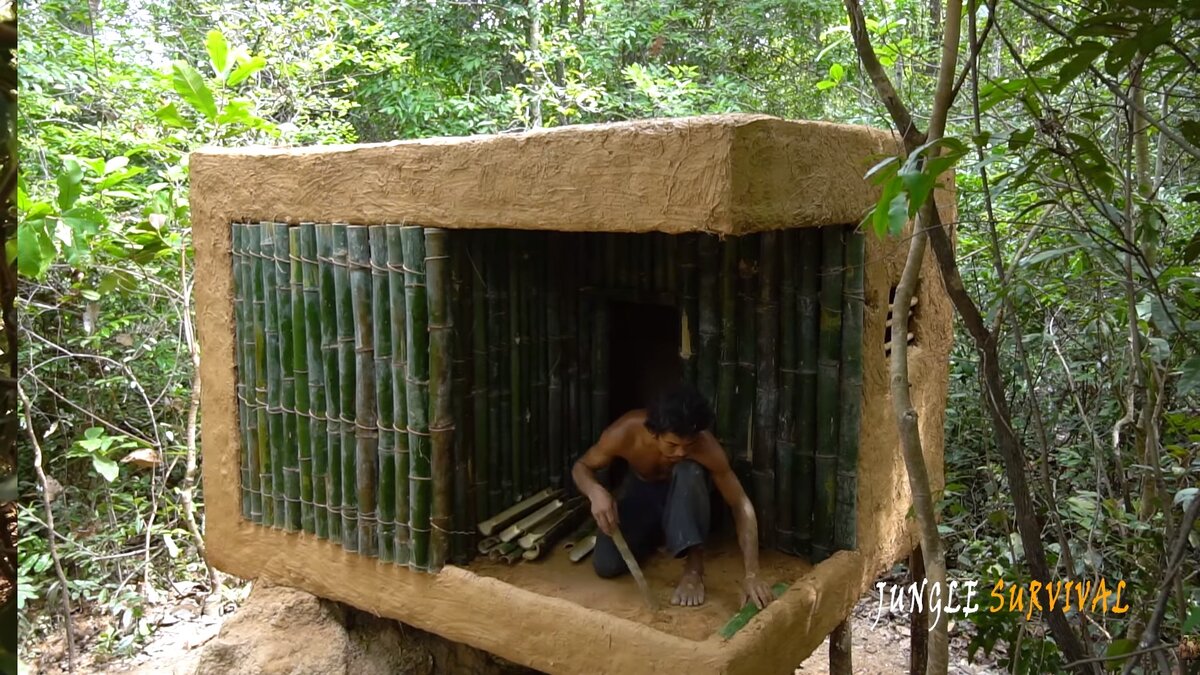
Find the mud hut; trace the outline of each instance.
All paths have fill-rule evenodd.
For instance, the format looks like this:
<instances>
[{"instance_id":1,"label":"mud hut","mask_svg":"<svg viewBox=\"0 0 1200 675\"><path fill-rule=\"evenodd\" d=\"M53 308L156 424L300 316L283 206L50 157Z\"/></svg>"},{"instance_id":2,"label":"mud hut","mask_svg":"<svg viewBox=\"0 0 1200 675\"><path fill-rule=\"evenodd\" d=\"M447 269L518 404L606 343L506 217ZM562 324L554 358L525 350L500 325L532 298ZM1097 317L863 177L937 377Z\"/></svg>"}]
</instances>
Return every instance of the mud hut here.
<instances>
[{"instance_id":1,"label":"mud hut","mask_svg":"<svg viewBox=\"0 0 1200 675\"><path fill-rule=\"evenodd\" d=\"M877 573L911 550L910 499L886 386L891 297L904 262L905 239L881 240L855 228L876 194L862 174L899 145L887 132L747 114L555 128L517 134L294 149L211 149L191 155L192 197L197 262L208 549L217 567L245 578L265 577L393 618L548 672L784 672L807 656L847 614ZM476 524L533 492L570 485L570 466L612 419L644 403L664 381L691 380L715 404L717 434L757 507L764 576L788 590L732 638L716 632L736 611L741 562L732 540L708 551L708 602L700 609L643 610L632 583L601 580L563 555L513 567L475 559ZM940 484L951 310L933 262L927 260L912 312L909 340L913 397L934 482ZM676 569L669 560L654 560L646 572L665 598ZM952 193L937 195L944 222L954 222Z\"/></svg>"}]
</instances>

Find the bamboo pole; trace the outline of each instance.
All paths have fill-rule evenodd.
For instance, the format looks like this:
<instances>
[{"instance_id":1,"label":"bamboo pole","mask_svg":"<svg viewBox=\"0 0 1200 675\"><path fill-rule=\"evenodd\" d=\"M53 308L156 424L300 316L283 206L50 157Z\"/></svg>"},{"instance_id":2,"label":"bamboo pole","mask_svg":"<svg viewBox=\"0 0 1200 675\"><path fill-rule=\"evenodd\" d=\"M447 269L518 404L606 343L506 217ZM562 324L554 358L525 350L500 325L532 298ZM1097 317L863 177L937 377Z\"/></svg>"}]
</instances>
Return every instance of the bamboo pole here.
<instances>
[{"instance_id":1,"label":"bamboo pole","mask_svg":"<svg viewBox=\"0 0 1200 675\"><path fill-rule=\"evenodd\" d=\"M695 249L699 238L695 235L677 235L661 233L664 243L663 253L665 257L661 264L665 266L665 285L662 291L673 295L681 292L682 283L680 279L681 265L681 257L680 248L686 245Z\"/></svg>"},{"instance_id":2,"label":"bamboo pole","mask_svg":"<svg viewBox=\"0 0 1200 675\"><path fill-rule=\"evenodd\" d=\"M813 561L825 560L832 552L836 498L836 482L839 435L839 382L842 323L841 319L844 269L842 233L840 228L830 226L821 229L822 249L820 299L820 325L818 352L816 414L817 442L815 460L815 485L813 511Z\"/></svg>"},{"instance_id":3,"label":"bamboo pole","mask_svg":"<svg viewBox=\"0 0 1200 675\"><path fill-rule=\"evenodd\" d=\"M840 387L839 393L841 418L839 437L834 535L834 544L837 549L852 550L856 548L857 492L857 474L859 439L861 421L863 368L862 364L864 293L865 236L855 226L847 226L844 231L845 241L845 272L843 299Z\"/></svg>"},{"instance_id":4,"label":"bamboo pole","mask_svg":"<svg viewBox=\"0 0 1200 675\"><path fill-rule=\"evenodd\" d=\"M313 489L313 472L311 438L311 413L309 399L309 375L307 346L308 342L303 285L300 227L288 227L287 231L289 244L289 267L291 318L293 340L292 347L296 435L295 439L299 484L300 529L309 534L315 534L315 521Z\"/></svg>"},{"instance_id":5,"label":"bamboo pole","mask_svg":"<svg viewBox=\"0 0 1200 675\"><path fill-rule=\"evenodd\" d=\"M281 407L282 372L278 310L278 300L275 264L276 233L274 223L262 223L260 252L262 263L260 269L263 287L267 409L270 443L270 479L272 499L272 525L281 528L286 527L286 491L284 477L286 433L284 419Z\"/></svg>"},{"instance_id":6,"label":"bamboo pole","mask_svg":"<svg viewBox=\"0 0 1200 675\"><path fill-rule=\"evenodd\" d=\"M506 283L501 274L504 245L507 239L502 232L488 232L484 254L484 268L487 285L486 294L488 306L488 396L489 406L488 429L492 448L488 460L488 513L493 514L502 509L504 504L509 503L511 495L511 477L506 477L505 469L508 465L507 449L509 438L507 426L506 393L509 387L504 366L507 358L507 344L508 328L506 314L507 301L505 293Z\"/></svg>"},{"instance_id":7,"label":"bamboo pole","mask_svg":"<svg viewBox=\"0 0 1200 675\"><path fill-rule=\"evenodd\" d=\"M740 236L737 241L738 253L737 363L737 375L734 412L735 454L734 468L744 481L750 478L750 464L752 460L754 437L752 432L755 422L757 365L756 346L756 329L759 241L759 235Z\"/></svg>"},{"instance_id":8,"label":"bamboo pole","mask_svg":"<svg viewBox=\"0 0 1200 675\"><path fill-rule=\"evenodd\" d=\"M717 405L717 372L720 359L720 304L717 290L720 276L719 254L720 244L715 236L703 233L692 235L682 235L683 240L692 239L697 250L698 303L697 310L698 349L697 386L702 395L713 405Z\"/></svg>"},{"instance_id":9,"label":"bamboo pole","mask_svg":"<svg viewBox=\"0 0 1200 675\"><path fill-rule=\"evenodd\" d=\"M500 531L551 501L559 499L566 493L561 489L546 488L537 492L502 511L495 516L479 523L478 528L479 532L486 537L497 535Z\"/></svg>"},{"instance_id":10,"label":"bamboo pole","mask_svg":"<svg viewBox=\"0 0 1200 675\"><path fill-rule=\"evenodd\" d=\"M347 227L348 256L356 379L354 385L355 484L358 513L357 552L372 557L378 556L378 511L377 494L379 478L378 457L379 434L374 344L375 333L372 318L372 278L369 230L367 226L352 225Z\"/></svg>"},{"instance_id":11,"label":"bamboo pole","mask_svg":"<svg viewBox=\"0 0 1200 675\"><path fill-rule=\"evenodd\" d=\"M550 486L559 487L564 484L567 469L563 458L563 443L565 410L563 404L563 384L562 379L563 341L560 311L562 305L561 288L565 267L562 263L563 250L561 233L551 233L548 238L546 259L548 276L545 319L547 344L546 361L548 373L545 419L546 424L547 460Z\"/></svg>"},{"instance_id":12,"label":"bamboo pole","mask_svg":"<svg viewBox=\"0 0 1200 675\"><path fill-rule=\"evenodd\" d=\"M566 426L562 449L564 470L568 476L572 469L577 447L582 452L579 441L581 437L580 402L578 327L577 315L581 272L577 259L581 235L573 233L566 235L562 252L565 274L562 286L562 304L563 358L566 363Z\"/></svg>"},{"instance_id":13,"label":"bamboo pole","mask_svg":"<svg viewBox=\"0 0 1200 675\"><path fill-rule=\"evenodd\" d=\"M251 466L250 457L254 451L251 420L254 415L252 400L253 379L252 360L247 358L247 354L252 354L253 342L248 352L246 345L248 335L252 336L252 320L247 320L248 292L244 282L243 269L246 258L244 241L246 225L234 222L231 226L231 268L234 285L235 337L235 353L237 372L236 392L238 403L239 419L241 511L243 518L252 521L252 493L250 483Z\"/></svg>"},{"instance_id":14,"label":"bamboo pole","mask_svg":"<svg viewBox=\"0 0 1200 675\"><path fill-rule=\"evenodd\" d=\"M337 341L338 380L335 394L339 400L342 515L342 542L345 549L352 552L359 551L358 471L357 464L358 451L355 433L356 397L355 323L348 254L348 225L336 222L332 227L333 241L331 257L333 269Z\"/></svg>"},{"instance_id":15,"label":"bamboo pole","mask_svg":"<svg viewBox=\"0 0 1200 675\"><path fill-rule=\"evenodd\" d=\"M392 397L393 409L392 414L395 446L394 483L394 512L395 526L394 562L398 565L409 565L411 558L411 540L409 527L410 507L410 461L408 424L407 379L407 332L406 287L402 233L402 226L398 224L386 224L388 272L388 285L390 324L390 339L392 347L391 378L393 388Z\"/></svg>"},{"instance_id":16,"label":"bamboo pole","mask_svg":"<svg viewBox=\"0 0 1200 675\"><path fill-rule=\"evenodd\" d=\"M756 385L753 454L755 505L759 514L758 527L760 545L775 546L776 512L775 473L778 400L778 357L777 353L779 328L779 231L767 231L758 235L759 251L759 278L756 335Z\"/></svg>"},{"instance_id":17,"label":"bamboo pole","mask_svg":"<svg viewBox=\"0 0 1200 675\"><path fill-rule=\"evenodd\" d=\"M593 375L592 396L593 432L597 437L609 423L609 387L610 347L609 332L609 304L602 300L597 302L593 311L594 329L593 349Z\"/></svg>"},{"instance_id":18,"label":"bamboo pole","mask_svg":"<svg viewBox=\"0 0 1200 675\"><path fill-rule=\"evenodd\" d=\"M487 264L483 249L485 233L473 233L469 244L472 323L471 337L473 378L471 394L474 408L474 448L473 467L474 519L479 522L490 513L491 460L492 450L489 444L494 437L490 435L492 422L489 407L489 394L490 390L488 340L490 333L488 329L488 312L490 304L487 299L483 268Z\"/></svg>"},{"instance_id":19,"label":"bamboo pole","mask_svg":"<svg viewBox=\"0 0 1200 675\"><path fill-rule=\"evenodd\" d=\"M821 258L820 230L808 228L799 232L799 289L797 295L798 382L796 402L796 426L797 430L796 453L792 474L793 490L793 524L796 553L807 554L811 552L813 504L815 485L815 457L817 442L816 418L817 372L819 333L819 305L818 301Z\"/></svg>"},{"instance_id":20,"label":"bamboo pole","mask_svg":"<svg viewBox=\"0 0 1200 675\"><path fill-rule=\"evenodd\" d=\"M522 309L521 268L523 261L520 249L524 242L521 232L508 232L508 263L509 333L510 337L508 361L509 393L508 414L511 452L507 472L512 485L513 496L524 494L525 486L523 471L526 464L524 455L527 449L523 435L524 426L522 418L524 407L523 399L521 346L522 338Z\"/></svg>"},{"instance_id":21,"label":"bamboo pole","mask_svg":"<svg viewBox=\"0 0 1200 675\"><path fill-rule=\"evenodd\" d=\"M518 542L522 548L529 549L537 545L543 545L546 550L561 537L577 526L584 516L588 514L587 504L582 496L578 496L566 501L561 509L557 511L550 517L544 518L525 530Z\"/></svg>"},{"instance_id":22,"label":"bamboo pole","mask_svg":"<svg viewBox=\"0 0 1200 675\"><path fill-rule=\"evenodd\" d=\"M297 418L295 406L294 345L291 304L289 229L286 223L274 223L274 258L276 305L276 313L281 371L280 412L283 428L282 457L285 498L284 503L285 514L284 525L288 530L299 530L301 526L299 461L297 439Z\"/></svg>"},{"instance_id":23,"label":"bamboo pole","mask_svg":"<svg viewBox=\"0 0 1200 675\"><path fill-rule=\"evenodd\" d=\"M731 459L735 451L734 443L735 439L733 427L737 373L737 338L736 323L737 301L736 293L737 271L737 241L731 237L721 241L721 258L719 276L720 304L720 345L717 378L716 413L717 435Z\"/></svg>"},{"instance_id":24,"label":"bamboo pole","mask_svg":"<svg viewBox=\"0 0 1200 675\"><path fill-rule=\"evenodd\" d=\"M454 426L451 364L453 359L453 327L450 316L451 294L451 272L449 243L446 230L438 228L424 228L426 254L425 261L429 340L428 377L431 449L432 504L429 567L433 572L440 569L448 559L450 550L451 522L454 483L453 478Z\"/></svg>"},{"instance_id":25,"label":"bamboo pole","mask_svg":"<svg viewBox=\"0 0 1200 675\"><path fill-rule=\"evenodd\" d=\"M339 387L340 381L336 310L336 294L333 225L323 223L316 226L316 234L321 323L320 332L325 401L327 462L326 489L326 509L328 513L328 529L330 541L339 541L343 540L342 525L342 429Z\"/></svg>"},{"instance_id":26,"label":"bamboo pole","mask_svg":"<svg viewBox=\"0 0 1200 675\"><path fill-rule=\"evenodd\" d=\"M781 270L779 304L780 318L779 367L779 391L778 422L775 460L776 524L775 546L786 552L795 553L793 525L794 510L793 499L793 478L796 447L795 423L798 353L796 341L797 326L796 303L797 282L800 276L797 261L799 234L794 228L781 232Z\"/></svg>"},{"instance_id":27,"label":"bamboo pole","mask_svg":"<svg viewBox=\"0 0 1200 675\"><path fill-rule=\"evenodd\" d=\"M251 485L258 488L257 507L258 523L268 525L273 523L274 506L271 485L271 441L269 433L266 362L265 313L265 300L263 284L263 259L261 251L261 225L254 223L247 226L246 236L247 260L248 268L244 270L246 286L250 294L250 306L253 346L248 357L253 363L253 389L256 456L251 458Z\"/></svg>"},{"instance_id":28,"label":"bamboo pole","mask_svg":"<svg viewBox=\"0 0 1200 675\"><path fill-rule=\"evenodd\" d=\"M578 375L579 381L578 385L579 431L578 446L581 453L598 439L599 430L593 431L592 398L592 346L594 339L592 324L593 287L589 281L585 280L578 294L578 310L576 314L576 323ZM599 259L599 255L589 254L595 238L605 238L611 236L606 234L582 235L579 241L580 264L586 266L580 269L592 269ZM588 278L597 278L590 274Z\"/></svg>"},{"instance_id":29,"label":"bamboo pole","mask_svg":"<svg viewBox=\"0 0 1200 675\"><path fill-rule=\"evenodd\" d=\"M302 289L306 338L304 348L306 357L309 395L310 455L312 459L312 485L315 535L322 539L330 537L327 485L329 467L328 448L328 432L326 422L327 404L325 390L325 376L322 355L322 315L320 291L320 275L315 224L308 222L300 225L299 230L302 265Z\"/></svg>"},{"instance_id":30,"label":"bamboo pole","mask_svg":"<svg viewBox=\"0 0 1200 675\"><path fill-rule=\"evenodd\" d=\"M381 562L394 562L396 553L396 437L393 369L394 331L390 323L392 309L387 226L371 226L368 230L371 289L371 323L374 352L373 366L374 370L377 436L378 440L377 450L378 464L376 505L378 510L377 550Z\"/></svg>"},{"instance_id":31,"label":"bamboo pole","mask_svg":"<svg viewBox=\"0 0 1200 675\"><path fill-rule=\"evenodd\" d=\"M544 331L546 313L543 287L543 281L546 264L545 233L540 231L527 232L530 243L524 266L526 311L524 315L525 331L527 338L525 366L529 375L524 381L528 387L526 400L528 408L524 417L530 449L530 462L526 469L529 488L548 484L549 479L545 421L544 415L547 380L547 367L545 362L546 342Z\"/></svg>"},{"instance_id":32,"label":"bamboo pole","mask_svg":"<svg viewBox=\"0 0 1200 675\"><path fill-rule=\"evenodd\" d=\"M552 518L563 509L565 502L561 499L554 499L511 525L502 531L499 536L502 543L514 540L527 532L534 526L546 519Z\"/></svg>"},{"instance_id":33,"label":"bamboo pole","mask_svg":"<svg viewBox=\"0 0 1200 675\"><path fill-rule=\"evenodd\" d=\"M467 563L469 539L473 533L469 528L473 511L473 481L470 468L473 462L474 422L474 406L471 400L470 369L469 365L472 354L469 332L472 321L470 282L467 276L467 232L448 232L451 297L448 305L451 330L451 364L452 416L458 432L453 435L452 454L453 493L450 517L451 535L449 560L462 564Z\"/></svg>"},{"instance_id":34,"label":"bamboo pole","mask_svg":"<svg viewBox=\"0 0 1200 675\"><path fill-rule=\"evenodd\" d=\"M425 572L430 569L430 517L432 490L431 442L428 413L430 398L430 368L429 329L426 278L426 242L423 228L419 226L401 226L405 277L406 343L407 360L406 383L410 468L409 474L410 488L409 526L411 542L410 567Z\"/></svg>"},{"instance_id":35,"label":"bamboo pole","mask_svg":"<svg viewBox=\"0 0 1200 675\"><path fill-rule=\"evenodd\" d=\"M679 352L686 381L697 384L699 377L701 344L704 339L699 298L700 286L705 282L700 279L698 263L698 240L696 236L687 235L682 238L679 254L680 275L682 279L680 298L680 347ZM716 364L707 364L710 370ZM663 280L665 286L666 281L665 276Z\"/></svg>"}]
</instances>

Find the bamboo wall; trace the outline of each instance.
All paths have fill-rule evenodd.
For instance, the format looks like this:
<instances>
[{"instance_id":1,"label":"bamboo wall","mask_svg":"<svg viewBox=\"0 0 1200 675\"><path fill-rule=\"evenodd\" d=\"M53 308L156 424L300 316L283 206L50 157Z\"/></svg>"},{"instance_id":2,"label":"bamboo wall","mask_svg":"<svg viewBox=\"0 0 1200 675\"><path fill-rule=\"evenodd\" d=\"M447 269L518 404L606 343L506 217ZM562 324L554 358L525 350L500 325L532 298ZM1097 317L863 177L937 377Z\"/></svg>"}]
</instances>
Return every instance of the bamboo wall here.
<instances>
[{"instance_id":1,"label":"bamboo wall","mask_svg":"<svg viewBox=\"0 0 1200 675\"><path fill-rule=\"evenodd\" d=\"M436 570L448 561L467 561L476 524L542 487L570 485L569 468L615 415L609 408L610 324L613 301L650 303L679 308L681 370L715 406L718 435L756 506L761 544L816 560L855 546L856 476L862 379L863 237L851 227L807 228L725 238L702 234L591 234L503 230L463 231L396 225L241 223L232 225L243 518L340 542L346 549L419 570Z\"/></svg>"}]
</instances>

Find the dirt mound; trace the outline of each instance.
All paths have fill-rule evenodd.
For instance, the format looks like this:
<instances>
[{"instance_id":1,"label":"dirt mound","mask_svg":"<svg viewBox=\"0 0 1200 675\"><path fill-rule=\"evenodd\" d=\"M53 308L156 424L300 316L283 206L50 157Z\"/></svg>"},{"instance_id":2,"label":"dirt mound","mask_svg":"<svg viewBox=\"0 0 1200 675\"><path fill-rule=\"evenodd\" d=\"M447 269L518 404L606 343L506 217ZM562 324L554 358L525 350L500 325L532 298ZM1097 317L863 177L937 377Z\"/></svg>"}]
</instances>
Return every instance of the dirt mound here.
<instances>
[{"instance_id":1,"label":"dirt mound","mask_svg":"<svg viewBox=\"0 0 1200 675\"><path fill-rule=\"evenodd\" d=\"M417 675L433 675L439 673L463 673L469 675L502 675L532 672L465 645L450 642L391 620L379 618L292 588L259 583L246 603L223 626L218 636L205 647L195 675L348 675L362 673L399 673Z\"/></svg>"}]
</instances>

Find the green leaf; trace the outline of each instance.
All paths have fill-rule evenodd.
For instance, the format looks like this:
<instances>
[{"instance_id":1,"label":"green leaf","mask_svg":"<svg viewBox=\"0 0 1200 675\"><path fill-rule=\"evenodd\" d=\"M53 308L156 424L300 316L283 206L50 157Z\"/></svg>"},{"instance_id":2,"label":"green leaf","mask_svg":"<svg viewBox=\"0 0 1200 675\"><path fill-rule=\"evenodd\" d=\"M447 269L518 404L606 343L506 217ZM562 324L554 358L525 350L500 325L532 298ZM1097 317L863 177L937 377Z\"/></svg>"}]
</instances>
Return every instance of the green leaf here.
<instances>
[{"instance_id":1,"label":"green leaf","mask_svg":"<svg viewBox=\"0 0 1200 675\"><path fill-rule=\"evenodd\" d=\"M898 236L902 231L904 226L908 220L909 205L909 198L903 191L893 197L888 206L887 216L888 226L888 232L893 236Z\"/></svg>"},{"instance_id":2,"label":"green leaf","mask_svg":"<svg viewBox=\"0 0 1200 675\"><path fill-rule=\"evenodd\" d=\"M228 44L224 36L219 30L213 29L207 33L205 45L215 76L222 81L225 77L228 66Z\"/></svg>"},{"instance_id":3,"label":"green leaf","mask_svg":"<svg viewBox=\"0 0 1200 675\"><path fill-rule=\"evenodd\" d=\"M57 198L57 202L60 209L65 210L70 208L82 194L82 179L84 174L82 166L73 159L69 159L64 162L63 170L57 175L56 181L59 189Z\"/></svg>"},{"instance_id":4,"label":"green leaf","mask_svg":"<svg viewBox=\"0 0 1200 675\"><path fill-rule=\"evenodd\" d=\"M1106 650L1105 655L1113 660L1107 661L1106 666L1111 669L1118 667L1124 659L1123 657L1133 651L1137 645L1137 641L1129 638L1121 638L1110 643Z\"/></svg>"},{"instance_id":5,"label":"green leaf","mask_svg":"<svg viewBox=\"0 0 1200 675\"><path fill-rule=\"evenodd\" d=\"M828 80L820 80L816 85L816 89L820 91L826 90L832 88L836 86L836 82Z\"/></svg>"},{"instance_id":6,"label":"green leaf","mask_svg":"<svg viewBox=\"0 0 1200 675\"><path fill-rule=\"evenodd\" d=\"M130 160L128 156L116 156L106 161L103 166L102 175L107 175L119 170L127 166Z\"/></svg>"},{"instance_id":7,"label":"green leaf","mask_svg":"<svg viewBox=\"0 0 1200 675\"><path fill-rule=\"evenodd\" d=\"M91 236L98 234L101 228L107 221L103 213L91 206L81 205L65 211L61 215L62 220L76 235Z\"/></svg>"},{"instance_id":8,"label":"green leaf","mask_svg":"<svg viewBox=\"0 0 1200 675\"><path fill-rule=\"evenodd\" d=\"M908 203L907 218L913 218L925 202L936 183L936 177L919 171L902 171L899 175L905 190L908 194Z\"/></svg>"},{"instance_id":9,"label":"green leaf","mask_svg":"<svg viewBox=\"0 0 1200 675\"><path fill-rule=\"evenodd\" d=\"M1181 396L1185 396L1200 386L1200 356L1192 356L1183 363L1181 367L1181 375L1177 385L1177 394Z\"/></svg>"},{"instance_id":10,"label":"green leaf","mask_svg":"<svg viewBox=\"0 0 1200 675\"><path fill-rule=\"evenodd\" d=\"M839 63L835 63L830 66L829 73L830 79L836 83L841 81L844 76L844 67Z\"/></svg>"},{"instance_id":11,"label":"green leaf","mask_svg":"<svg viewBox=\"0 0 1200 675\"><path fill-rule=\"evenodd\" d=\"M111 482L115 480L119 473L119 466L117 462L100 455L92 455L92 463L94 468L107 482Z\"/></svg>"},{"instance_id":12,"label":"green leaf","mask_svg":"<svg viewBox=\"0 0 1200 675\"><path fill-rule=\"evenodd\" d=\"M864 175L864 179L870 180L876 184L880 184L884 181L893 178L896 174L899 165L900 157L892 156L886 158L875 165Z\"/></svg>"},{"instance_id":13,"label":"green leaf","mask_svg":"<svg viewBox=\"0 0 1200 675\"><path fill-rule=\"evenodd\" d=\"M1086 41L1077 48L1075 57L1060 69L1058 76L1057 90L1061 91L1064 87L1074 81L1090 67L1095 59L1106 50L1099 42Z\"/></svg>"},{"instance_id":14,"label":"green leaf","mask_svg":"<svg viewBox=\"0 0 1200 675\"><path fill-rule=\"evenodd\" d=\"M145 172L147 168L134 166L116 172L108 175L96 184L96 190L105 190L133 177Z\"/></svg>"},{"instance_id":15,"label":"green leaf","mask_svg":"<svg viewBox=\"0 0 1200 675\"><path fill-rule=\"evenodd\" d=\"M177 93L210 121L215 119L217 115L217 110L212 93L199 73L190 65L183 61L176 61L173 65L172 85Z\"/></svg>"},{"instance_id":16,"label":"green leaf","mask_svg":"<svg viewBox=\"0 0 1200 675\"><path fill-rule=\"evenodd\" d=\"M234 86L240 83L267 65L266 59L260 56L254 56L249 59L241 63L233 69L226 81L227 86Z\"/></svg>"},{"instance_id":17,"label":"green leaf","mask_svg":"<svg viewBox=\"0 0 1200 675\"><path fill-rule=\"evenodd\" d=\"M175 103L172 102L160 108L155 112L155 116L166 126L175 128L190 129L194 126L191 122L182 116Z\"/></svg>"},{"instance_id":18,"label":"green leaf","mask_svg":"<svg viewBox=\"0 0 1200 675\"><path fill-rule=\"evenodd\" d=\"M1200 257L1200 231L1196 231L1190 241L1184 246L1183 255L1183 260L1184 264L1190 264ZM1189 195L1184 200L1186 203L1192 195Z\"/></svg>"},{"instance_id":19,"label":"green leaf","mask_svg":"<svg viewBox=\"0 0 1200 675\"><path fill-rule=\"evenodd\" d=\"M57 250L45 219L38 218L24 220L18 225L17 248L18 271L21 275L33 279L39 279L52 264L57 254Z\"/></svg>"}]
</instances>

